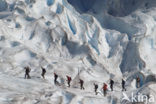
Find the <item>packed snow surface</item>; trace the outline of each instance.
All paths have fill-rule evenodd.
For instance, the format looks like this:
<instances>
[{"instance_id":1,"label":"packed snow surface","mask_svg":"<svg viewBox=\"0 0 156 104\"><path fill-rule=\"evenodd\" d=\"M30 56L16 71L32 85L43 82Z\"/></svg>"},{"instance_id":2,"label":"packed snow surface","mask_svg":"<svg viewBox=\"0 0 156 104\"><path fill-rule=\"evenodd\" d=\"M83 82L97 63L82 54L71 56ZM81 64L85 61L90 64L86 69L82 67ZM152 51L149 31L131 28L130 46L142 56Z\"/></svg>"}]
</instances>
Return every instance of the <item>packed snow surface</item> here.
<instances>
[{"instance_id":1,"label":"packed snow surface","mask_svg":"<svg viewBox=\"0 0 156 104\"><path fill-rule=\"evenodd\" d=\"M135 104L132 102L122 98L124 98L125 93L129 98L133 92L135 95L142 94L150 96L150 94L154 96L156 101L155 81L156 82L156 33L156 0L0 0L0 104ZM111 92L109 86L107 96L104 97L102 89L103 83L109 84L110 79L115 80L114 91ZM32 79L24 79L25 70L23 68L28 65L31 69L30 75ZM121 90L121 82L122 78L126 80L126 85L127 91L123 92ZM71 88L68 88L66 82L66 75L72 76ZM54 85L54 73L57 73L59 77L59 85ZM44 80L41 76L41 67L43 67L47 70ZM83 79L85 90L80 90L79 78ZM139 76L141 88L136 88L135 79ZM94 83L99 84L98 95L95 95L94 90ZM148 104L155 104L155 102L145 102ZM138 104L146 104L141 102Z\"/></svg>"}]
</instances>

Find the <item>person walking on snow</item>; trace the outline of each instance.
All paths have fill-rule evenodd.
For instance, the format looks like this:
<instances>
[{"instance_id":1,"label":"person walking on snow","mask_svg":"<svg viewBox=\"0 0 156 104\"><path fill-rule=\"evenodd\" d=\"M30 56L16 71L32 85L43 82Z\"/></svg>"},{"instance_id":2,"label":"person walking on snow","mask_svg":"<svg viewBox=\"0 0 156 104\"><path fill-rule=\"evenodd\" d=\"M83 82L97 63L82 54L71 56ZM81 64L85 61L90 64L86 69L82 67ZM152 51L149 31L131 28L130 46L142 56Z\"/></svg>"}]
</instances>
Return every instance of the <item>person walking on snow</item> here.
<instances>
[{"instance_id":1,"label":"person walking on snow","mask_svg":"<svg viewBox=\"0 0 156 104\"><path fill-rule=\"evenodd\" d=\"M126 91L125 84L126 83L124 79L122 79L122 91Z\"/></svg>"},{"instance_id":2,"label":"person walking on snow","mask_svg":"<svg viewBox=\"0 0 156 104\"><path fill-rule=\"evenodd\" d=\"M136 85L138 89L140 86L140 79L138 75L136 79Z\"/></svg>"},{"instance_id":3,"label":"person walking on snow","mask_svg":"<svg viewBox=\"0 0 156 104\"><path fill-rule=\"evenodd\" d=\"M28 66L23 68L25 69L25 79L30 79L31 78L29 74L31 70Z\"/></svg>"},{"instance_id":4,"label":"person walking on snow","mask_svg":"<svg viewBox=\"0 0 156 104\"><path fill-rule=\"evenodd\" d=\"M96 96L98 93L97 94L98 85L94 83L94 89Z\"/></svg>"},{"instance_id":5,"label":"person walking on snow","mask_svg":"<svg viewBox=\"0 0 156 104\"><path fill-rule=\"evenodd\" d=\"M55 72L54 74L54 84L57 84L57 80L58 76Z\"/></svg>"},{"instance_id":6,"label":"person walking on snow","mask_svg":"<svg viewBox=\"0 0 156 104\"><path fill-rule=\"evenodd\" d=\"M83 85L84 85L84 81L82 79L78 79L80 80L79 84L80 82L80 86L81 90L84 90L85 89Z\"/></svg>"},{"instance_id":7,"label":"person walking on snow","mask_svg":"<svg viewBox=\"0 0 156 104\"><path fill-rule=\"evenodd\" d=\"M67 82L69 88L70 86L71 80L72 80L70 76L65 76L67 77Z\"/></svg>"},{"instance_id":8,"label":"person walking on snow","mask_svg":"<svg viewBox=\"0 0 156 104\"><path fill-rule=\"evenodd\" d=\"M111 78L110 81L110 86L112 92L113 90L113 88L114 82Z\"/></svg>"},{"instance_id":9,"label":"person walking on snow","mask_svg":"<svg viewBox=\"0 0 156 104\"><path fill-rule=\"evenodd\" d=\"M42 67L41 66L42 71L41 75L45 80L45 77L46 69Z\"/></svg>"},{"instance_id":10,"label":"person walking on snow","mask_svg":"<svg viewBox=\"0 0 156 104\"><path fill-rule=\"evenodd\" d=\"M107 85L108 84L104 83L103 88L103 93L105 97L107 93Z\"/></svg>"}]
</instances>

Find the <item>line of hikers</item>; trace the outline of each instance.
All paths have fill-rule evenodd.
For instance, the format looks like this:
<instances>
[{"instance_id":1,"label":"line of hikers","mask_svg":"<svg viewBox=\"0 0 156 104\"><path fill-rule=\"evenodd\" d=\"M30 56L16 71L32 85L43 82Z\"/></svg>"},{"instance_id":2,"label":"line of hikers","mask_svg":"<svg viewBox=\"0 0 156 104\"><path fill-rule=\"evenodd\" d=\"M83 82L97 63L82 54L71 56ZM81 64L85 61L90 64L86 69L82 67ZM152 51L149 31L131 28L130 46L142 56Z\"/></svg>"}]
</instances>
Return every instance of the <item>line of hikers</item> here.
<instances>
[{"instance_id":1,"label":"line of hikers","mask_svg":"<svg viewBox=\"0 0 156 104\"><path fill-rule=\"evenodd\" d=\"M25 79L30 79L31 78L29 74L31 70L29 67L24 67L25 71ZM103 90L103 95L106 96L108 89L108 87L106 83L104 83L102 88ZM79 79L80 87L83 91L85 89L84 86L84 81L81 79ZM123 78L121 83L122 87L122 91L126 91L126 90L125 86L126 82ZM41 66L42 72L41 74L42 78L46 79L45 78L46 69L42 67ZM65 76L67 77L67 81L66 79L68 86L69 88L72 80L73 79L69 76ZM138 89L140 86L140 79L138 75L136 78L136 85ZM54 74L54 84L57 85L58 83L57 78L58 80L58 76L55 72ZM94 89L96 96L98 94L97 89L98 91L98 84L95 84L94 82ZM110 84L109 82L111 90L112 92L113 90L114 82L111 78L110 80Z\"/></svg>"}]
</instances>

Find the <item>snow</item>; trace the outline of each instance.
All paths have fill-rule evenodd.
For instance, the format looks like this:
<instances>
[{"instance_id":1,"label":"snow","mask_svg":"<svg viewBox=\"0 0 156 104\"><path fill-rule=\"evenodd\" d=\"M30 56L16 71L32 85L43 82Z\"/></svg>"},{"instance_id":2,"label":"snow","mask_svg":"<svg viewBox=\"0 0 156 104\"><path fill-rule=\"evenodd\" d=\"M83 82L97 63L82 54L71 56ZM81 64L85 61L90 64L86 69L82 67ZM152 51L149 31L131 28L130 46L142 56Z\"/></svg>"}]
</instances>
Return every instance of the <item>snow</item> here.
<instances>
[{"instance_id":1,"label":"snow","mask_svg":"<svg viewBox=\"0 0 156 104\"><path fill-rule=\"evenodd\" d=\"M156 2L151 0L95 0L70 0L0 0L0 81L0 104L125 104L123 100L122 102L123 94L121 87L121 81L123 77L126 81L126 91L124 92L129 98L134 91L135 96L139 93L156 95L155 89L156 77L156 69L155 71L156 63L155 59L156 57L156 37L155 33L156 21ZM28 65L31 69L30 75L32 79L24 79L25 69L23 68ZM103 83L108 83L108 94L104 98L102 89ZM60 86L54 84L53 72L58 73ZM70 75L72 78L71 88L68 88L66 82L66 75ZM109 83L110 79L115 80L114 91L110 92ZM44 79L41 78L41 66L46 68L47 72ZM139 76L141 80L141 88L136 88L136 77ZM80 90L79 78L83 79L85 83L84 84L85 90ZM98 95L95 95L94 90L94 83L99 84Z\"/></svg>"}]
</instances>

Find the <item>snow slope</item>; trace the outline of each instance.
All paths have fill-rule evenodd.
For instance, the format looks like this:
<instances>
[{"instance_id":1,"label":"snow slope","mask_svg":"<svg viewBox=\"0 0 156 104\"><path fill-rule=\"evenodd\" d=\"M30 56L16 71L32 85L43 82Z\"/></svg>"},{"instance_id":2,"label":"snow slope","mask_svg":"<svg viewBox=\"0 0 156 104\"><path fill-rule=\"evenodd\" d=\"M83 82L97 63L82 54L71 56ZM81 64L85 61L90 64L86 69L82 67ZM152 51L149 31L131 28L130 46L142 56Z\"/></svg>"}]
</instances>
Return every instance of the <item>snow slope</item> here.
<instances>
[{"instance_id":1,"label":"snow slope","mask_svg":"<svg viewBox=\"0 0 156 104\"><path fill-rule=\"evenodd\" d=\"M104 104L126 104L122 99L124 94L121 91L121 79L123 78L127 80L126 84L128 91L125 92L129 97L132 92L138 92L148 94L152 92L155 96L154 87L153 87L156 80L155 75L156 73L154 68L156 64L154 60L156 56L155 43L155 34L156 12L155 14L156 5L155 1L149 0L123 0L97 0L96 2L93 0L40 0L0 0L0 80L0 104ZM108 84L111 77L115 80L115 91L111 92L109 88L107 97L104 97L101 89L104 82ZM30 66L32 70L30 74L32 78L28 80L24 79L24 66ZM72 88L68 88L65 81L66 75L70 75L73 79L72 84ZM59 76L59 82L61 86L55 86L53 82L53 73L56 72ZM139 75L141 79L141 88L136 90L134 79ZM85 90L81 91L79 87L79 78L84 79L85 85ZM47 71L46 75L46 79L42 79L40 75L41 73L41 66L45 67ZM94 94L94 83L99 83L99 95ZM148 87L151 90L147 91Z\"/></svg>"}]
</instances>

